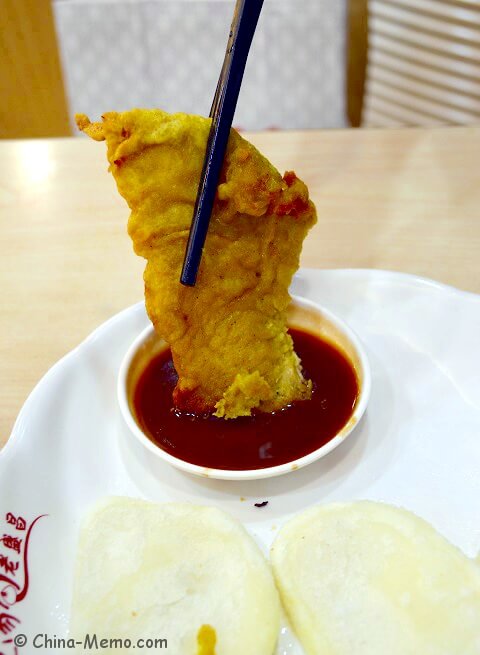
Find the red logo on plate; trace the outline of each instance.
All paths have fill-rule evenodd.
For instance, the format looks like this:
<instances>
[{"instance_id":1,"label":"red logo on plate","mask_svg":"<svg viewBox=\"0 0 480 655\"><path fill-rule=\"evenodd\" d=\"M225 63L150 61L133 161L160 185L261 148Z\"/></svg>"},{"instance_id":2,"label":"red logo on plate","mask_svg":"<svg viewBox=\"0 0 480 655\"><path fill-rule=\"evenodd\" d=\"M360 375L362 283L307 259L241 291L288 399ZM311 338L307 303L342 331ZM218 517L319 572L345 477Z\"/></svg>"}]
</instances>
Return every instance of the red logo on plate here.
<instances>
[{"instance_id":1,"label":"red logo on plate","mask_svg":"<svg viewBox=\"0 0 480 655\"><path fill-rule=\"evenodd\" d=\"M0 655L17 655L18 651L11 634L22 621L14 614L13 606L22 601L27 595L29 586L28 549L32 530L37 521L45 515L37 516L29 526L23 517L8 512L5 517L5 527L0 532L0 650Z\"/></svg>"}]
</instances>

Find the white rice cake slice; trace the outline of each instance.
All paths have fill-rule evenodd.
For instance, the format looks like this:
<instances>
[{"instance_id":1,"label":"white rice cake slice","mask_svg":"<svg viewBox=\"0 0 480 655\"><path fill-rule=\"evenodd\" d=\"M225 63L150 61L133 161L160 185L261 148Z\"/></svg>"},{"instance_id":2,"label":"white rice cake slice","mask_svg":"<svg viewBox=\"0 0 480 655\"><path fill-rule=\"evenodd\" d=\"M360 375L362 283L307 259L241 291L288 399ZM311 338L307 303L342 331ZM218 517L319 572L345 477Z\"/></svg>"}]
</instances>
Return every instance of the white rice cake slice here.
<instances>
[{"instance_id":1,"label":"white rice cake slice","mask_svg":"<svg viewBox=\"0 0 480 655\"><path fill-rule=\"evenodd\" d=\"M286 524L280 532L271 550L271 559L278 588L294 628L308 655L480 655L480 567L445 540L428 524L410 512L379 503L362 501L349 504L336 504L315 507L306 511Z\"/></svg>"},{"instance_id":2,"label":"white rice cake slice","mask_svg":"<svg viewBox=\"0 0 480 655\"><path fill-rule=\"evenodd\" d=\"M279 631L280 603L269 565L253 540L239 523L218 509L187 504L156 504L129 498L110 498L100 502L86 518L81 530L76 566L70 635L78 639L94 633L100 638L131 639L132 649L102 649L102 653L137 652L133 647L138 639L167 639L166 652L175 655L247 655L272 655ZM210 646L211 636L205 629L199 634L204 648L198 646L198 636L202 626L212 626L216 640L215 650ZM158 648L142 648L141 653L160 652ZM82 648L78 652L91 652Z\"/></svg>"}]
</instances>

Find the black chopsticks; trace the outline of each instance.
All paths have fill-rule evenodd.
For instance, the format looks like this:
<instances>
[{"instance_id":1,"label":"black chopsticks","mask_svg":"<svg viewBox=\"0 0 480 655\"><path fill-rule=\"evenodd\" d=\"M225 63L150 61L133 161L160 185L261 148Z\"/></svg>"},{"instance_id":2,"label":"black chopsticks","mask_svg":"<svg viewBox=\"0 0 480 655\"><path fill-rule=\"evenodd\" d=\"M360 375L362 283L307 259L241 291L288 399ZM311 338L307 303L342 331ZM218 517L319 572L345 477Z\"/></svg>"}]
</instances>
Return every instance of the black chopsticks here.
<instances>
[{"instance_id":1,"label":"black chopsticks","mask_svg":"<svg viewBox=\"0 0 480 655\"><path fill-rule=\"evenodd\" d=\"M180 280L183 285L190 286L195 285L207 233L217 186L245 68L249 51L264 0L237 0L225 56L210 113L212 120L201 177Z\"/></svg>"}]
</instances>

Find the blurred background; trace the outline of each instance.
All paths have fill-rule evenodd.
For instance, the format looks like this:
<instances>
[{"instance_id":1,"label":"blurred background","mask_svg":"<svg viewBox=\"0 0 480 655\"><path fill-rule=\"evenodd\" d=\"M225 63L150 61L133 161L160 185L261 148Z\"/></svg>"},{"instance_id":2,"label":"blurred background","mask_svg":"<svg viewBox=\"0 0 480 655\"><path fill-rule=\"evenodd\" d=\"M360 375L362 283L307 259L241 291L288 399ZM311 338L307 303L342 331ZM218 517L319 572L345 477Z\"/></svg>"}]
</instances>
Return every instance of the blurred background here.
<instances>
[{"instance_id":1,"label":"blurred background","mask_svg":"<svg viewBox=\"0 0 480 655\"><path fill-rule=\"evenodd\" d=\"M480 123L480 0L265 0L245 75L234 124L247 130L312 128L428 126ZM0 138L63 136L76 133L71 119L75 112L86 113L95 120L105 111L126 109L136 106L208 114L222 62L235 0L0 0Z\"/></svg>"}]
</instances>

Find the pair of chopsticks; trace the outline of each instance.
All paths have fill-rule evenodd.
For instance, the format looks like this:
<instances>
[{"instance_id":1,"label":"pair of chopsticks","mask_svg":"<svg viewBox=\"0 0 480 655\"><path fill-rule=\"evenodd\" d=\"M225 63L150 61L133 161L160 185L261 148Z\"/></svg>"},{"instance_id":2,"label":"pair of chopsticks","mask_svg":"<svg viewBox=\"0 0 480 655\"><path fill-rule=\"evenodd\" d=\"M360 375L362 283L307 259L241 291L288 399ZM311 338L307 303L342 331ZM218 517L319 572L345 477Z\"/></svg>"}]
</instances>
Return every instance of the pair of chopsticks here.
<instances>
[{"instance_id":1,"label":"pair of chopsticks","mask_svg":"<svg viewBox=\"0 0 480 655\"><path fill-rule=\"evenodd\" d=\"M224 61L217 86L210 113L212 120L202 172L180 280L182 284L189 286L195 285L207 233L214 200L222 165L249 51L264 0L237 0L236 4Z\"/></svg>"}]
</instances>

